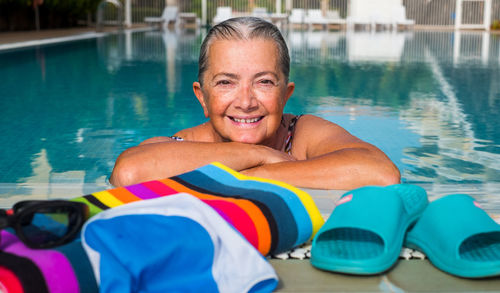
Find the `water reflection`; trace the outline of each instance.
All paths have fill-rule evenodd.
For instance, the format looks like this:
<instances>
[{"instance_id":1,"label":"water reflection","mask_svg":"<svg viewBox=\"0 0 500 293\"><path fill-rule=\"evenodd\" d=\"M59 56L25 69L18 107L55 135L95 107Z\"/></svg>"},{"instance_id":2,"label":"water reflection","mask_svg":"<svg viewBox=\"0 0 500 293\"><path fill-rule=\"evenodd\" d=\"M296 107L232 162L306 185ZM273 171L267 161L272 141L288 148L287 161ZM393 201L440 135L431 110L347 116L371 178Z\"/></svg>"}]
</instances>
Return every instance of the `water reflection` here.
<instances>
[{"instance_id":1,"label":"water reflection","mask_svg":"<svg viewBox=\"0 0 500 293\"><path fill-rule=\"evenodd\" d=\"M498 65L500 61L500 53L499 36L490 34L486 32L464 32L460 31L450 32L434 32L412 31L397 32L393 31L371 32L362 31L358 32L347 31L335 32L313 31L293 31L285 32L292 56L292 62L301 63L313 61L324 63L339 61L380 63L385 62L399 62L418 61L427 62L424 51L429 50L441 61L451 62L456 65L467 63L481 64L485 65L492 64Z\"/></svg>"},{"instance_id":2,"label":"water reflection","mask_svg":"<svg viewBox=\"0 0 500 293\"><path fill-rule=\"evenodd\" d=\"M500 181L500 133L497 129L499 113L500 93L498 82L500 78L498 62L500 58L498 37L483 33L462 32L438 33L417 32L409 33L386 32L382 33L345 33L291 32L288 37L294 61L301 66L300 71L311 73L320 63L316 76L322 82L298 92L312 102L319 114L330 120L335 121L366 139L374 141L395 160L402 171L404 180L409 182L462 183ZM359 128L370 127L363 122L370 115L383 118L385 111L391 116L395 108L399 122L405 124L406 132L396 138L406 141L403 150L393 150L386 141L395 142L386 135L377 140L368 133L363 136ZM362 113L359 119L353 118L358 108L364 108L369 103L372 114ZM327 113L340 105L344 106L345 113L338 112L335 117ZM385 123L376 125L390 130L390 119L385 119ZM303 80L306 76L295 70L296 80ZM348 110L350 121L360 120L358 124L344 121ZM419 136L416 145L410 132ZM382 111L372 110L378 105L385 107ZM323 101L329 96L334 105ZM399 151L403 152L402 160L398 161ZM488 108L484 103L496 105ZM313 64L312 60L317 60L318 64Z\"/></svg>"},{"instance_id":3,"label":"water reflection","mask_svg":"<svg viewBox=\"0 0 500 293\"><path fill-rule=\"evenodd\" d=\"M407 182L500 182L500 84L500 40L498 36L483 33L463 32L329 32L292 30L285 32L292 60L291 79L297 83L297 89L286 110L295 113L313 113L340 124L358 136L381 147L397 164ZM0 157L0 182L38 183L49 182L105 183L118 153L150 136L169 135L204 121L202 111L192 93L191 84L197 77L199 46L206 32L198 30L174 31L127 32L97 39L0 54L0 74L4 81L0 88L0 125L0 143L11 146ZM18 80L30 80L33 85L18 88ZM20 120L24 113L33 113Z\"/></svg>"}]
</instances>

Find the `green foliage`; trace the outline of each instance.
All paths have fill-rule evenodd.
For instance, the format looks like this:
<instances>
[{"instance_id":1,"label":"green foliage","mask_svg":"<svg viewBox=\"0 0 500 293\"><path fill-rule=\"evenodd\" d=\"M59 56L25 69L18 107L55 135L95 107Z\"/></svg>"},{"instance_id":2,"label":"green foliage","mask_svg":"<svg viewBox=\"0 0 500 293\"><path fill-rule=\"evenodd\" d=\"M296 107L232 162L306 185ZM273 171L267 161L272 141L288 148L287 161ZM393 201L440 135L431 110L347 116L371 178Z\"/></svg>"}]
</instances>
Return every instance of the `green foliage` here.
<instances>
[{"instance_id":1,"label":"green foliage","mask_svg":"<svg viewBox=\"0 0 500 293\"><path fill-rule=\"evenodd\" d=\"M86 19L89 12L94 15L100 0L44 0L42 5L38 7L40 18L40 23L42 28L55 28L75 26L79 20ZM33 0L0 0L0 31L5 30L22 30L34 28L34 17Z\"/></svg>"},{"instance_id":2,"label":"green foliage","mask_svg":"<svg viewBox=\"0 0 500 293\"><path fill-rule=\"evenodd\" d=\"M494 30L500 30L500 20L494 20L491 25L491 29Z\"/></svg>"}]
</instances>

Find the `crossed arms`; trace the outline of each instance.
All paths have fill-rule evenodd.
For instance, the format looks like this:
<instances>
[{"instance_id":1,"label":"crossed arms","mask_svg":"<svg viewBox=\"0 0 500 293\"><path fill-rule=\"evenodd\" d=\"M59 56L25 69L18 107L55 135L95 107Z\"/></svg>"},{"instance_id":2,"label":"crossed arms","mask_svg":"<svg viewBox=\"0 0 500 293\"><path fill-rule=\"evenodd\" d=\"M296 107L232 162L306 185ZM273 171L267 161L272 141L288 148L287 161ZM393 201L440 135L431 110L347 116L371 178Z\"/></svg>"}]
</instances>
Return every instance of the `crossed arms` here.
<instances>
[{"instance_id":1,"label":"crossed arms","mask_svg":"<svg viewBox=\"0 0 500 293\"><path fill-rule=\"evenodd\" d=\"M167 137L159 137L147 140L139 145L126 150L118 158L109 181L116 186L123 186L150 180L165 178L177 175L216 161L244 174L278 180L300 187L324 189L350 189L366 185L387 185L399 183L400 174L397 168L384 153L374 146L354 137L341 127L333 123L311 115L304 115L296 127L291 156L282 152L266 146L231 142L215 142L193 141L176 141Z\"/></svg>"}]
</instances>

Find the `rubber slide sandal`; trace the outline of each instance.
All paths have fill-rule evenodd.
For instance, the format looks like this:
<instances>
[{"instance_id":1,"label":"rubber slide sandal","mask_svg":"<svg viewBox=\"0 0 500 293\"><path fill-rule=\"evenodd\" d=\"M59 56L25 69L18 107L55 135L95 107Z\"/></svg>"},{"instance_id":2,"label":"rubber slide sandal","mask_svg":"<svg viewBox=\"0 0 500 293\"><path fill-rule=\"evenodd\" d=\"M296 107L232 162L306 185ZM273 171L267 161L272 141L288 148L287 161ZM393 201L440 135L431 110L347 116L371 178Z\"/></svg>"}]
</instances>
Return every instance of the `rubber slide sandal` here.
<instances>
[{"instance_id":1,"label":"rubber slide sandal","mask_svg":"<svg viewBox=\"0 0 500 293\"><path fill-rule=\"evenodd\" d=\"M464 194L456 194L443 197L430 203L416 224L408 231L405 246L420 250L425 253L433 265L445 272L461 277L470 278L478 278L496 276L500 275L500 227L479 205L472 197Z\"/></svg>"},{"instance_id":2,"label":"rubber slide sandal","mask_svg":"<svg viewBox=\"0 0 500 293\"><path fill-rule=\"evenodd\" d=\"M349 274L368 275L381 273L392 267L399 257L406 231L411 224L415 222L425 209L428 203L426 191L422 188L415 185L402 184L383 187L372 186L364 187L345 193L338 201L336 207L327 221L322 227L313 240L311 252L311 263L314 267L324 270Z\"/></svg>"}]
</instances>

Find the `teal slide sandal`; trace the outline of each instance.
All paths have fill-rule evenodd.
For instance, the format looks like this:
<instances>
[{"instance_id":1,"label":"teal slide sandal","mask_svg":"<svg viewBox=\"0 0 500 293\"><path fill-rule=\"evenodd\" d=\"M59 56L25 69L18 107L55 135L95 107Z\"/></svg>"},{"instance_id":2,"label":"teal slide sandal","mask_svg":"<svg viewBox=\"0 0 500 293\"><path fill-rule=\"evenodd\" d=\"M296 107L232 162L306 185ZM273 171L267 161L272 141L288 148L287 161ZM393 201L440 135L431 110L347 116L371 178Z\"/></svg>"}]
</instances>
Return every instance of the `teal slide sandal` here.
<instances>
[{"instance_id":1,"label":"teal slide sandal","mask_svg":"<svg viewBox=\"0 0 500 293\"><path fill-rule=\"evenodd\" d=\"M500 227L479 205L472 197L464 194L456 194L443 197L430 203L414 227L410 229L407 235L405 246L423 251L436 267L450 274L467 278L480 278L500 275Z\"/></svg>"},{"instance_id":2,"label":"teal slide sandal","mask_svg":"<svg viewBox=\"0 0 500 293\"><path fill-rule=\"evenodd\" d=\"M368 275L381 273L392 267L399 257L406 231L410 225L416 221L428 204L426 191L422 188L415 185L403 184L384 187L378 187L372 186L359 188L346 193L338 200L337 205L330 217L313 239L311 254L311 264L319 269L342 273Z\"/></svg>"}]
</instances>

